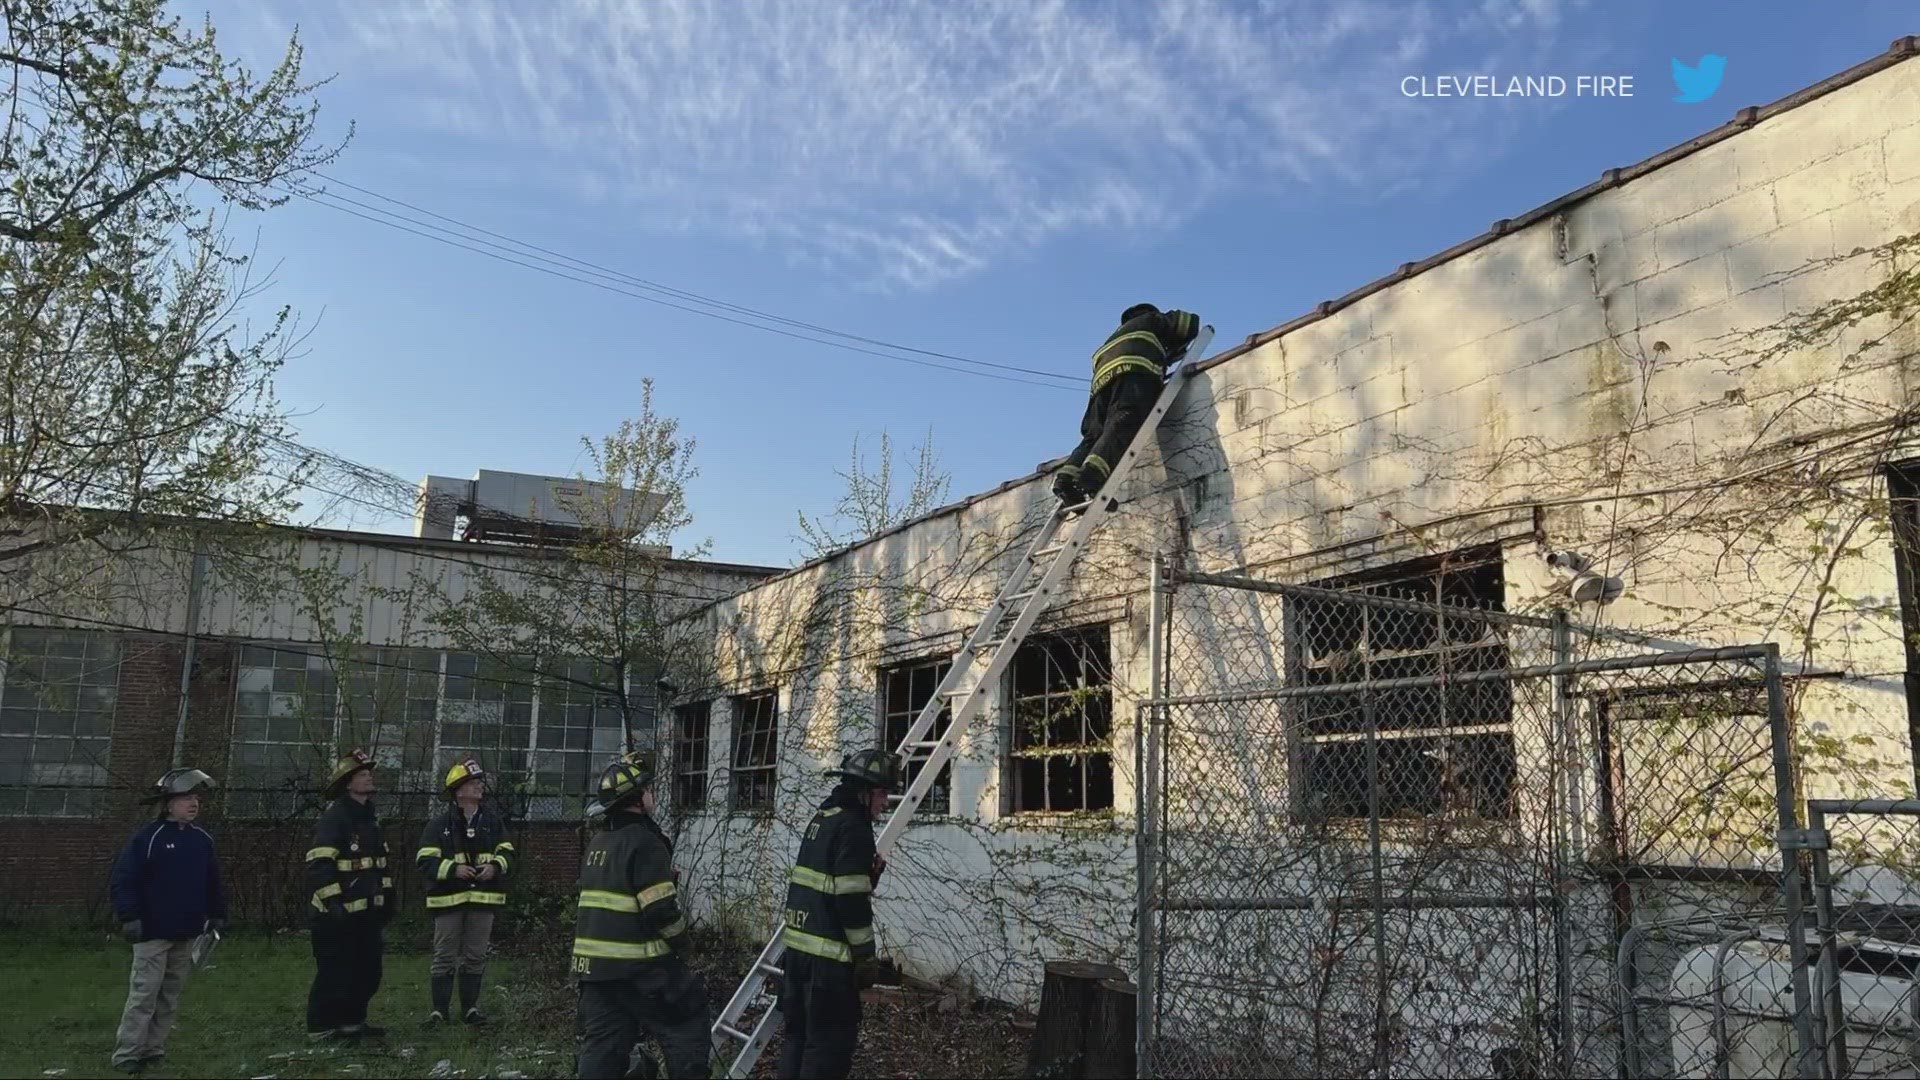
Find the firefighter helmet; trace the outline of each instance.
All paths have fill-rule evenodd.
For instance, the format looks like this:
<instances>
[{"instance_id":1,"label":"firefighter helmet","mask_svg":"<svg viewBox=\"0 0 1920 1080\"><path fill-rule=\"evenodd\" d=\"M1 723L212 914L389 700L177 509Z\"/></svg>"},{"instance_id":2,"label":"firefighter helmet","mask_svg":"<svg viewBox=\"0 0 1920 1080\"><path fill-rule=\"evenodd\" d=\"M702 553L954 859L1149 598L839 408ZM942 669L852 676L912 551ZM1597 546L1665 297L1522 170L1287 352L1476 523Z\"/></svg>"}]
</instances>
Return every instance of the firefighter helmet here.
<instances>
[{"instance_id":1,"label":"firefighter helmet","mask_svg":"<svg viewBox=\"0 0 1920 1080\"><path fill-rule=\"evenodd\" d=\"M174 797L193 793L208 794L216 784L213 778L201 770L189 768L171 769L152 785L145 801L164 802Z\"/></svg>"},{"instance_id":2,"label":"firefighter helmet","mask_svg":"<svg viewBox=\"0 0 1920 1080\"><path fill-rule=\"evenodd\" d=\"M336 764L323 791L324 795L330 799L339 797L352 777L362 771L372 771L376 767L372 758L364 749L355 749Z\"/></svg>"},{"instance_id":3,"label":"firefighter helmet","mask_svg":"<svg viewBox=\"0 0 1920 1080\"><path fill-rule=\"evenodd\" d=\"M843 777L892 791L896 790L900 781L900 768L898 758L893 754L877 749L865 749L847 755L839 768L828 770L826 775Z\"/></svg>"},{"instance_id":4,"label":"firefighter helmet","mask_svg":"<svg viewBox=\"0 0 1920 1080\"><path fill-rule=\"evenodd\" d=\"M587 809L588 818L600 816L636 799L654 782L653 769L643 761L633 759L633 755L627 755L603 769L597 788L597 798Z\"/></svg>"},{"instance_id":5,"label":"firefighter helmet","mask_svg":"<svg viewBox=\"0 0 1920 1080\"><path fill-rule=\"evenodd\" d=\"M457 788L469 779L485 780L488 775L475 758L465 758L453 764L446 775L443 786L443 793L448 799L452 799Z\"/></svg>"}]
</instances>

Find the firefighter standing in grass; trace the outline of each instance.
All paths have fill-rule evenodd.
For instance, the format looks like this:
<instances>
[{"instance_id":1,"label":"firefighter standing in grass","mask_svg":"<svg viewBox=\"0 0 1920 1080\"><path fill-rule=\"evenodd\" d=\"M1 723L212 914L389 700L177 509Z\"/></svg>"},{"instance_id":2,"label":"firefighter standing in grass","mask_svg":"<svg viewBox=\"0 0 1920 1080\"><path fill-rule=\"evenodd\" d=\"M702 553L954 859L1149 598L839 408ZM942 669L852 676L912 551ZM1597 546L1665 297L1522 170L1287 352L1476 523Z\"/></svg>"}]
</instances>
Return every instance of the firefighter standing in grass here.
<instances>
[{"instance_id":1,"label":"firefighter standing in grass","mask_svg":"<svg viewBox=\"0 0 1920 1080\"><path fill-rule=\"evenodd\" d=\"M494 917L506 905L506 882L514 851L501 816L483 806L487 775L477 761L470 758L454 763L444 779L443 794L452 805L425 825L415 860L426 881L426 905L434 927L430 982L432 1008L426 1022L430 1026L446 1023L450 1014L452 994L457 976L460 992L462 1021L474 1025L487 1023L479 1003Z\"/></svg>"},{"instance_id":2,"label":"firefighter standing in grass","mask_svg":"<svg viewBox=\"0 0 1920 1080\"><path fill-rule=\"evenodd\" d=\"M112 1066L119 1071L136 1074L163 1058L185 981L192 968L193 939L208 930L221 930L226 924L227 904L212 837L195 822L214 780L201 770L183 768L170 770L156 782L145 801L161 804L159 815L132 836L113 867L110 890L113 909L134 949L129 991L118 1031Z\"/></svg>"},{"instance_id":3,"label":"firefighter standing in grass","mask_svg":"<svg viewBox=\"0 0 1920 1080\"><path fill-rule=\"evenodd\" d=\"M310 1039L382 1037L385 1030L367 1023L368 1007L382 980L384 929L393 916L395 891L386 847L371 799L375 791L373 760L364 750L355 750L336 766L322 794L331 802L323 811L306 857L310 887L310 937L316 968L307 1006L307 1031Z\"/></svg>"},{"instance_id":4,"label":"firefighter standing in grass","mask_svg":"<svg viewBox=\"0 0 1920 1080\"><path fill-rule=\"evenodd\" d=\"M1195 339L1201 326L1196 314L1177 310L1163 312L1150 304L1136 304L1122 312L1120 325L1095 353L1089 402L1081 423L1082 439L1055 476L1052 491L1067 506L1082 504L1097 495L1152 409L1165 381L1166 369Z\"/></svg>"},{"instance_id":5,"label":"firefighter standing in grass","mask_svg":"<svg viewBox=\"0 0 1920 1080\"><path fill-rule=\"evenodd\" d=\"M670 842L650 816L656 804L651 766L630 756L606 767L599 781L597 803L588 810L590 819L604 814L605 828L594 835L583 856L572 966L580 987L579 1018L584 1037L578 1063L578 1077L605 1080L627 1076L631 1051L643 1029L664 1048L670 1078L707 1078L711 1056L710 1021L704 983L687 965L686 923L677 900Z\"/></svg>"},{"instance_id":6,"label":"firefighter standing in grass","mask_svg":"<svg viewBox=\"0 0 1920 1080\"><path fill-rule=\"evenodd\" d=\"M899 759L881 750L869 749L850 754L829 776L842 777L807 827L790 879L782 941L785 949L779 1004L784 1021L784 1041L776 1075L781 1078L843 1078L849 1076L862 1012L860 991L874 984L878 974L870 898L885 864L878 856L872 828L900 783Z\"/></svg>"}]
</instances>

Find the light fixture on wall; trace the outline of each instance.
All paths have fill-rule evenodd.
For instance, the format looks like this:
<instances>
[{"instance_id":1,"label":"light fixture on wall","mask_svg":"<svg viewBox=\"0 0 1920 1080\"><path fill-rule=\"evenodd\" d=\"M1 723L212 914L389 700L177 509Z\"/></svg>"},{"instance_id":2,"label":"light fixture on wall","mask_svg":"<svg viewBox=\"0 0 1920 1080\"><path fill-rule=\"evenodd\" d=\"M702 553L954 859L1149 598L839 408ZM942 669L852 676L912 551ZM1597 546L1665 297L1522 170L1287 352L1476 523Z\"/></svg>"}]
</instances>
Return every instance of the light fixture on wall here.
<instances>
[{"instance_id":1,"label":"light fixture on wall","mask_svg":"<svg viewBox=\"0 0 1920 1080\"><path fill-rule=\"evenodd\" d=\"M1571 579L1565 591L1573 602L1578 604L1593 603L1604 606L1619 598L1624 593L1624 582L1618 577L1595 574L1591 570L1591 559L1573 551L1548 551L1544 557L1548 565Z\"/></svg>"}]
</instances>

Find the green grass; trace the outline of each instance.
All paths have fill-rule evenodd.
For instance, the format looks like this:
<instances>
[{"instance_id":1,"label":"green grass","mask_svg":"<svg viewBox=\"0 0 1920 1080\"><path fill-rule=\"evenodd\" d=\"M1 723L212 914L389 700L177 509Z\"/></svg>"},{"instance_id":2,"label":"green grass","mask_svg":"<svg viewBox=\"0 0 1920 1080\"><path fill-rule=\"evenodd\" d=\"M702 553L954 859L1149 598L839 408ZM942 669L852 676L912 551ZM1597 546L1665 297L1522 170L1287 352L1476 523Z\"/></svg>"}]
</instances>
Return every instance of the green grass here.
<instances>
[{"instance_id":1,"label":"green grass","mask_svg":"<svg viewBox=\"0 0 1920 1080\"><path fill-rule=\"evenodd\" d=\"M571 1077L575 1052L570 1011L558 1009L552 990L522 979L523 961L496 956L489 964L482 1006L494 1022L483 1030L457 1025L428 1034L419 1023L429 1009L427 955L387 948L382 986L371 1004L370 1021L389 1030L384 1043L309 1046L304 1033L304 1008L314 967L305 932L240 932L228 935L210 967L189 976L165 1062L146 1074L169 1077L343 1077L420 1076L439 1075L471 1078L500 1076ZM8 1004L0 1010L0 1076L39 1077L60 1069L69 1078L109 1075L114 1034L126 996L131 946L101 932L0 929L0 980Z\"/></svg>"}]
</instances>

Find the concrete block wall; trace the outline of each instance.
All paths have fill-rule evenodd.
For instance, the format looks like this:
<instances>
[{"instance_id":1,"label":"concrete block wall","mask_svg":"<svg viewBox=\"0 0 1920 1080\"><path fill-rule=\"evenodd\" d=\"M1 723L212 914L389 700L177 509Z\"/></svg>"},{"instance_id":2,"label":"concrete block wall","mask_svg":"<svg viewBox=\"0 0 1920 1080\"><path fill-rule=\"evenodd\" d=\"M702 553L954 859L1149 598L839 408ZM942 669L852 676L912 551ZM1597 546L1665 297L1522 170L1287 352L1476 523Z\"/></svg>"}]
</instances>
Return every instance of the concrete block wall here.
<instances>
[{"instance_id":1,"label":"concrete block wall","mask_svg":"<svg viewBox=\"0 0 1920 1080\"><path fill-rule=\"evenodd\" d=\"M1244 569L1298 581L1506 536L1509 608L1544 609L1563 585L1540 565L1527 534L1537 513L1551 543L1589 550L1629 582L1629 596L1596 614L1606 625L1710 644L1779 640L1793 654L1793 628L1825 593L1792 588L1809 568L1810 528L1795 515L1759 525L1764 490L1721 491L1770 460L1775 441L1830 433L1891 415L1909 401L1916 339L1910 331L1864 362L1839 363L1864 333L1750 362L1782 319L1874 286L1886 268L1855 251L1920 229L1920 64L1899 62L1398 283L1205 370L1194 379L1132 482L1129 498L1050 615L1058 625L1117 616L1109 599L1144 596L1150 551L1185 544L1203 570ZM744 593L687 622L683 632L710 642L715 663L695 681L717 693L767 682L871 684L876 657L890 650L949 651L992 594L1048 500L1042 482L1025 481ZM1813 781L1847 785L1852 794L1899 794L1913 773L1904 703L1875 677L1902 667L1898 605L1879 603L1820 621L1819 662L1851 676L1797 694L1801 717L1871 744L1854 772ZM695 858L709 887L735 897L778 890L792 836L755 827ZM815 769L822 727L865 746L874 716L844 709L815 715L782 713L783 729L809 732L783 747L782 769ZM1857 597L1893 595L1893 561L1886 540L1863 537L1865 549L1832 569L1831 584ZM879 621L876 594L920 589L934 593L930 610ZM1116 680L1144 693L1143 665L1125 665L1115 633ZM1732 536L1694 503L1738 503ZM982 852L996 872L1014 859L1014 842ZM989 773L998 766L998 729L981 732ZM889 916L913 923L939 907L932 901ZM1187 536L1176 535L1177 502L1190 511ZM1006 939L998 929L979 932L997 950ZM1025 993L1008 979L990 992Z\"/></svg>"}]
</instances>

